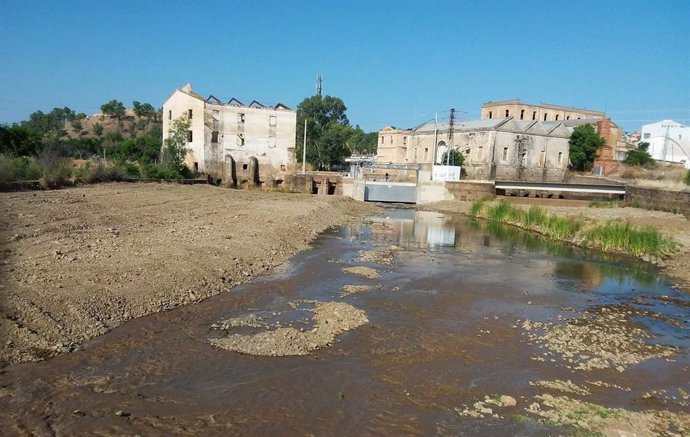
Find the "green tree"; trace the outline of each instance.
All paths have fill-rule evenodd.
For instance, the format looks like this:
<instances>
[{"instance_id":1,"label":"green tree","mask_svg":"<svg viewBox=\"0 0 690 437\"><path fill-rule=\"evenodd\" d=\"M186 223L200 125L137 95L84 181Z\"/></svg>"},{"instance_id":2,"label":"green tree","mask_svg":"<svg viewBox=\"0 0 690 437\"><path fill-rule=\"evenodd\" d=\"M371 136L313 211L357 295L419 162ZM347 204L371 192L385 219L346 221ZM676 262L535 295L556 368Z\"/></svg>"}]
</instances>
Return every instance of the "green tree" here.
<instances>
[{"instance_id":1,"label":"green tree","mask_svg":"<svg viewBox=\"0 0 690 437\"><path fill-rule=\"evenodd\" d=\"M298 146L296 152L298 161L302 162L302 149L305 119L307 123L307 162L314 164L318 169L329 168L334 164L341 161L350 154L347 145L352 129L349 125L349 121L346 114L347 109L343 101L338 97L316 95L305 99L297 107L297 142Z\"/></svg>"},{"instance_id":2,"label":"green tree","mask_svg":"<svg viewBox=\"0 0 690 437\"><path fill-rule=\"evenodd\" d=\"M100 107L103 114L108 115L112 117L116 117L119 119L125 115L126 110L122 102L115 99L113 99L108 102L104 104Z\"/></svg>"},{"instance_id":3,"label":"green tree","mask_svg":"<svg viewBox=\"0 0 690 437\"><path fill-rule=\"evenodd\" d=\"M42 134L33 130L27 125L14 124L10 126L0 125L0 154L10 155L15 157L30 156L36 156L42 147Z\"/></svg>"},{"instance_id":4,"label":"green tree","mask_svg":"<svg viewBox=\"0 0 690 437\"><path fill-rule=\"evenodd\" d=\"M358 125L353 129L351 130L351 134L347 142L347 147L351 154L375 154L377 148L378 132L365 133Z\"/></svg>"},{"instance_id":5,"label":"green tree","mask_svg":"<svg viewBox=\"0 0 690 437\"><path fill-rule=\"evenodd\" d=\"M183 162L188 151L187 147L188 133L190 125L190 121L185 115L172 121L168 137L164 141L161 153L161 164L166 167L172 170L176 170L181 175L188 173L188 169Z\"/></svg>"},{"instance_id":6,"label":"green tree","mask_svg":"<svg viewBox=\"0 0 690 437\"><path fill-rule=\"evenodd\" d=\"M74 133L80 133L83 127L80 119L75 119L70 122L72 129Z\"/></svg>"},{"instance_id":7,"label":"green tree","mask_svg":"<svg viewBox=\"0 0 690 437\"><path fill-rule=\"evenodd\" d=\"M570 147L569 157L572 168L576 170L583 171L591 169L593 163L596 157L596 151L605 144L605 140L599 136L591 125L580 125L575 128L569 141Z\"/></svg>"},{"instance_id":8,"label":"green tree","mask_svg":"<svg viewBox=\"0 0 690 437\"><path fill-rule=\"evenodd\" d=\"M22 122L22 125L26 126L32 130L41 134L45 134L51 132L59 132L61 137L65 134L63 132L66 121L67 123L80 118L82 114L77 114L71 109L67 107L55 108L46 114L39 110L29 115L29 120Z\"/></svg>"},{"instance_id":9,"label":"green tree","mask_svg":"<svg viewBox=\"0 0 690 437\"><path fill-rule=\"evenodd\" d=\"M103 126L99 123L94 123L93 126L93 132L99 139L103 133Z\"/></svg>"},{"instance_id":10,"label":"green tree","mask_svg":"<svg viewBox=\"0 0 690 437\"><path fill-rule=\"evenodd\" d=\"M639 142L637 149L631 150L627 153L626 158L622 161L624 164L634 166L634 165L641 166L653 166L655 163L654 159L651 156L648 151L649 147L649 143L645 142Z\"/></svg>"},{"instance_id":11,"label":"green tree","mask_svg":"<svg viewBox=\"0 0 690 437\"><path fill-rule=\"evenodd\" d=\"M137 101L133 101L133 110L135 114L139 117L145 117L149 118L156 113L154 108L151 104L147 103L141 103Z\"/></svg>"},{"instance_id":12,"label":"green tree","mask_svg":"<svg viewBox=\"0 0 690 437\"><path fill-rule=\"evenodd\" d=\"M447 151L442 154L441 165L445 165L447 164L453 166L462 166L464 163L464 155L456 149L452 149Z\"/></svg>"}]
</instances>

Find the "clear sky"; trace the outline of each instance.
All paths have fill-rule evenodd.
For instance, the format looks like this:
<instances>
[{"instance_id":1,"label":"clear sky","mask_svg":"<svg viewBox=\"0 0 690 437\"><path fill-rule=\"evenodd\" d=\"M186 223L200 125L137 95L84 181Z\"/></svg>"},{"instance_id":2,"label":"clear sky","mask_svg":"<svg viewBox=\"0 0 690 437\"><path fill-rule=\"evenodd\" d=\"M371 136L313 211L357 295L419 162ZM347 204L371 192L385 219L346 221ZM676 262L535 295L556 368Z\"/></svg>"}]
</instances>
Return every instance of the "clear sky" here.
<instances>
[{"instance_id":1,"label":"clear sky","mask_svg":"<svg viewBox=\"0 0 690 437\"><path fill-rule=\"evenodd\" d=\"M314 93L316 74L324 75L324 93L344 99L350 121L371 132L387 125L411 127L455 107L465 119L477 119L482 102L517 98L530 103L542 102L604 110L626 130L638 129L642 124L668 118L690 124L690 0L620 1L602 0L498 1L291 1L71 1L0 0L0 124L26 119L31 112L65 106L89 114L97 112L101 104L115 97L129 106L134 99L160 107L173 90L189 81L200 95L272 103L281 102L293 106Z\"/></svg>"}]
</instances>

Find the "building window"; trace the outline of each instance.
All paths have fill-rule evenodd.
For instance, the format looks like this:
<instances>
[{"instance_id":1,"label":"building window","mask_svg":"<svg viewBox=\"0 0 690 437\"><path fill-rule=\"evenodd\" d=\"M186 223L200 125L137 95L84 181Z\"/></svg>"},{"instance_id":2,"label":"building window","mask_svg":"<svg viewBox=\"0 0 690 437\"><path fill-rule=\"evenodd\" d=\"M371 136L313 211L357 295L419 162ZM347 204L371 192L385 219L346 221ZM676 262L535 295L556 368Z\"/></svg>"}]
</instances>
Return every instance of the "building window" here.
<instances>
[{"instance_id":1,"label":"building window","mask_svg":"<svg viewBox=\"0 0 690 437\"><path fill-rule=\"evenodd\" d=\"M245 146L245 139L244 134L240 133L238 133L237 136L237 145L243 146L244 144Z\"/></svg>"},{"instance_id":2,"label":"building window","mask_svg":"<svg viewBox=\"0 0 690 437\"><path fill-rule=\"evenodd\" d=\"M192 142L193 140L193 134L192 130L188 130L187 133L187 142Z\"/></svg>"},{"instance_id":3,"label":"building window","mask_svg":"<svg viewBox=\"0 0 690 437\"><path fill-rule=\"evenodd\" d=\"M282 164L281 165L281 171L286 171L286 165Z\"/></svg>"},{"instance_id":4,"label":"building window","mask_svg":"<svg viewBox=\"0 0 690 437\"><path fill-rule=\"evenodd\" d=\"M171 120L172 118L172 112L173 111L169 110L169 114L167 115L169 115L168 119Z\"/></svg>"},{"instance_id":5,"label":"building window","mask_svg":"<svg viewBox=\"0 0 690 437\"><path fill-rule=\"evenodd\" d=\"M219 133L218 131L212 131L211 140L212 143L218 143L218 139Z\"/></svg>"},{"instance_id":6,"label":"building window","mask_svg":"<svg viewBox=\"0 0 690 437\"><path fill-rule=\"evenodd\" d=\"M651 135L650 133L644 133L643 135L643 139L649 139Z\"/></svg>"},{"instance_id":7,"label":"building window","mask_svg":"<svg viewBox=\"0 0 690 437\"><path fill-rule=\"evenodd\" d=\"M488 116L489 119L492 119L492 111L489 111Z\"/></svg>"},{"instance_id":8,"label":"building window","mask_svg":"<svg viewBox=\"0 0 690 437\"><path fill-rule=\"evenodd\" d=\"M508 159L508 149L506 146L503 150L502 159L503 161L507 161Z\"/></svg>"},{"instance_id":9,"label":"building window","mask_svg":"<svg viewBox=\"0 0 690 437\"><path fill-rule=\"evenodd\" d=\"M249 169L248 168L248 163L247 165L246 163L242 165L242 169L245 170Z\"/></svg>"},{"instance_id":10,"label":"building window","mask_svg":"<svg viewBox=\"0 0 690 437\"><path fill-rule=\"evenodd\" d=\"M520 115L520 120L523 120L524 118L524 114L525 110L523 110L525 109L521 110Z\"/></svg>"},{"instance_id":11,"label":"building window","mask_svg":"<svg viewBox=\"0 0 690 437\"><path fill-rule=\"evenodd\" d=\"M245 123L245 114L243 113L238 113L238 123L242 124Z\"/></svg>"},{"instance_id":12,"label":"building window","mask_svg":"<svg viewBox=\"0 0 690 437\"><path fill-rule=\"evenodd\" d=\"M539 160L539 165L542 166L545 164L545 160L546 152L541 150Z\"/></svg>"},{"instance_id":13,"label":"building window","mask_svg":"<svg viewBox=\"0 0 690 437\"><path fill-rule=\"evenodd\" d=\"M426 161L428 158L428 148L425 148L424 151L424 160Z\"/></svg>"},{"instance_id":14,"label":"building window","mask_svg":"<svg viewBox=\"0 0 690 437\"><path fill-rule=\"evenodd\" d=\"M557 113L555 116L555 120L558 121L559 117L559 116Z\"/></svg>"},{"instance_id":15,"label":"building window","mask_svg":"<svg viewBox=\"0 0 690 437\"><path fill-rule=\"evenodd\" d=\"M390 144L393 144L393 137L391 134L390 139Z\"/></svg>"},{"instance_id":16,"label":"building window","mask_svg":"<svg viewBox=\"0 0 690 437\"><path fill-rule=\"evenodd\" d=\"M548 113L544 113L544 117L543 120L546 121L547 119Z\"/></svg>"},{"instance_id":17,"label":"building window","mask_svg":"<svg viewBox=\"0 0 690 437\"><path fill-rule=\"evenodd\" d=\"M199 170L198 162L194 162L193 164L195 172L198 172Z\"/></svg>"},{"instance_id":18,"label":"building window","mask_svg":"<svg viewBox=\"0 0 690 437\"><path fill-rule=\"evenodd\" d=\"M381 143L383 146L384 142L384 136L381 136Z\"/></svg>"},{"instance_id":19,"label":"building window","mask_svg":"<svg viewBox=\"0 0 690 437\"><path fill-rule=\"evenodd\" d=\"M191 119L192 119L193 114L193 110L192 109L188 109L188 118Z\"/></svg>"},{"instance_id":20,"label":"building window","mask_svg":"<svg viewBox=\"0 0 690 437\"><path fill-rule=\"evenodd\" d=\"M403 145L407 145L407 136L404 136L403 139Z\"/></svg>"},{"instance_id":21,"label":"building window","mask_svg":"<svg viewBox=\"0 0 690 437\"><path fill-rule=\"evenodd\" d=\"M558 152L558 156L557 160L558 164L562 164L563 158L563 152Z\"/></svg>"},{"instance_id":22,"label":"building window","mask_svg":"<svg viewBox=\"0 0 690 437\"><path fill-rule=\"evenodd\" d=\"M570 118L570 116L566 116L566 120L569 120Z\"/></svg>"},{"instance_id":23,"label":"building window","mask_svg":"<svg viewBox=\"0 0 690 437\"><path fill-rule=\"evenodd\" d=\"M479 146L477 149L477 153L476 156L478 160L484 159L483 158L483 146Z\"/></svg>"},{"instance_id":24,"label":"building window","mask_svg":"<svg viewBox=\"0 0 690 437\"><path fill-rule=\"evenodd\" d=\"M277 123L277 117L275 116L269 116L269 126L275 127Z\"/></svg>"},{"instance_id":25,"label":"building window","mask_svg":"<svg viewBox=\"0 0 690 437\"><path fill-rule=\"evenodd\" d=\"M508 117L509 117L509 110L505 110L505 116Z\"/></svg>"}]
</instances>

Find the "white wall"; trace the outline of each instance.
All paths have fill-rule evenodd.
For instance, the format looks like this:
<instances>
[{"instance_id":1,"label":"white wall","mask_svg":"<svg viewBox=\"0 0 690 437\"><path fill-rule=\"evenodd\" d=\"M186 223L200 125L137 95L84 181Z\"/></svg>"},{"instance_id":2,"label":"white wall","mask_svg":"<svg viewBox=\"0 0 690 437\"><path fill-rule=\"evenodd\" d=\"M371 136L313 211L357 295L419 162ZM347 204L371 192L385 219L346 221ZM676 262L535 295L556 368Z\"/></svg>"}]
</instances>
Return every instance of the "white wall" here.
<instances>
[{"instance_id":1,"label":"white wall","mask_svg":"<svg viewBox=\"0 0 690 437\"><path fill-rule=\"evenodd\" d=\"M671 120L665 120L660 122L644 125L642 128L640 142L647 142L650 144L649 151L653 159L674 162L685 162L686 168L690 168L690 127L687 127Z\"/></svg>"}]
</instances>

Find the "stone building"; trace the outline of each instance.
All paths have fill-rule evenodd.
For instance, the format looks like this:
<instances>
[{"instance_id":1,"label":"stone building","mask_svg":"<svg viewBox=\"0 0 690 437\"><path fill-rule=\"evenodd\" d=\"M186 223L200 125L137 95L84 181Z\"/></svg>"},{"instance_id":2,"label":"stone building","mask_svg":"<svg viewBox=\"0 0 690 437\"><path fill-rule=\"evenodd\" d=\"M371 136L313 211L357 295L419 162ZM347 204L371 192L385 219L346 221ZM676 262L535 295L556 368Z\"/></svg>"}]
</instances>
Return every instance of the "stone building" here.
<instances>
[{"instance_id":1,"label":"stone building","mask_svg":"<svg viewBox=\"0 0 690 437\"><path fill-rule=\"evenodd\" d=\"M189 168L222 180L225 185L241 184L246 182L256 184L282 182L288 174L295 174L296 111L280 103L274 106L267 106L255 101L247 105L234 98L225 103L212 95L205 99L194 91L189 83L181 88L175 90L163 105L163 139L167 138L172 122L179 117L187 117L191 123L188 133L188 153L185 160Z\"/></svg>"},{"instance_id":2,"label":"stone building","mask_svg":"<svg viewBox=\"0 0 690 437\"><path fill-rule=\"evenodd\" d=\"M451 146L464 155L463 171L467 179L488 180L563 181L568 163L570 130L561 122L547 123L540 121L521 121L509 116L508 118L461 121L454 125L452 143L449 137L449 124L445 123L436 125L433 121L423 124L411 129L399 129L388 126L379 132L377 152L377 161L385 163L419 163L424 170L431 170L432 165L440 163L443 154Z\"/></svg>"},{"instance_id":3,"label":"stone building","mask_svg":"<svg viewBox=\"0 0 690 437\"><path fill-rule=\"evenodd\" d=\"M523 102L517 99L503 101L490 101L483 104L481 111L481 119L500 119L510 117L523 121L561 121L581 119L601 119L607 116L602 112L585 109L542 103L537 105Z\"/></svg>"}]
</instances>

